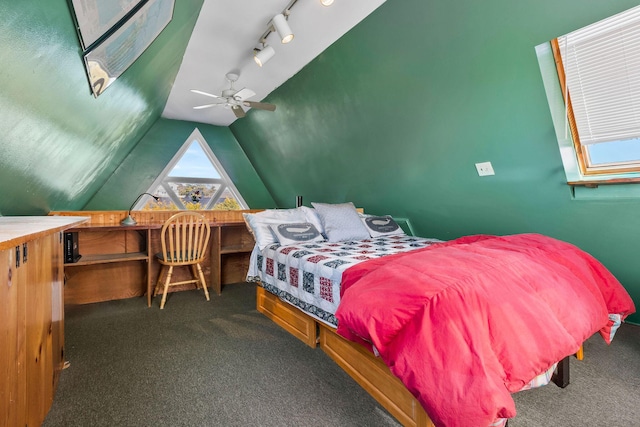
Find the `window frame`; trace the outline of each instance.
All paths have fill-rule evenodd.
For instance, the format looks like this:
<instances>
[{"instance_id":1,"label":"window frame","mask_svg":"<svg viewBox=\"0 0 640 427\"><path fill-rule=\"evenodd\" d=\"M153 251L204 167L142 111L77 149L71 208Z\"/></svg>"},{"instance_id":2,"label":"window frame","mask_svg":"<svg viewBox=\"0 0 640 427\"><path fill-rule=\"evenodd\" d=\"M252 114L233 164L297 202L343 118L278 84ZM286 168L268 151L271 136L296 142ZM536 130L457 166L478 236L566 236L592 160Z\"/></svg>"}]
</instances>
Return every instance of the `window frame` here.
<instances>
[{"instance_id":1,"label":"window frame","mask_svg":"<svg viewBox=\"0 0 640 427\"><path fill-rule=\"evenodd\" d=\"M175 205L180 210L187 210L181 199L170 187L170 183L215 184L219 186L206 206L201 210L212 210L217 203L218 198L228 189L233 195L240 206L241 210L247 210L249 207L220 162L198 129L196 127L173 157L168 163L149 188L148 193L153 194L158 187L162 187ZM221 178L206 178L169 176L174 168L194 142L198 142L203 152L216 170ZM143 196L134 207L133 210L143 210L151 196Z\"/></svg>"},{"instance_id":2,"label":"window frame","mask_svg":"<svg viewBox=\"0 0 640 427\"><path fill-rule=\"evenodd\" d=\"M566 106L566 118L581 174L585 176L595 175L608 180L607 177L613 174L619 174L636 173L640 172L640 160L635 162L624 162L600 165L596 166L590 164L588 149L581 143L571 100L570 94L566 86L566 76L560 49L558 38L554 38L551 42L551 48L553 55L561 91L562 96ZM620 180L617 178L611 177L611 180ZM630 182L628 178L624 182ZM626 165L635 165L633 166L624 166Z\"/></svg>"}]
</instances>

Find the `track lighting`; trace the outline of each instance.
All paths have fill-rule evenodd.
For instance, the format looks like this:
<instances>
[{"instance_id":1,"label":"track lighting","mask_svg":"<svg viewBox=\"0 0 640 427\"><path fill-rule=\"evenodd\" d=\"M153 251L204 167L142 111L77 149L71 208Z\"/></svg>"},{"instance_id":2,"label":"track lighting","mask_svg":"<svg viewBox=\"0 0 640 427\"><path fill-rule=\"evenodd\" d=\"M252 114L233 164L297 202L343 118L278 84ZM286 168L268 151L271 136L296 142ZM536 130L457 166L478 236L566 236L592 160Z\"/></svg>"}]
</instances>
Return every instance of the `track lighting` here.
<instances>
[{"instance_id":1,"label":"track lighting","mask_svg":"<svg viewBox=\"0 0 640 427\"><path fill-rule=\"evenodd\" d=\"M272 47L268 45L264 45L261 50L257 49L254 50L254 59L257 64L261 67L267 62L275 55L275 51Z\"/></svg>"},{"instance_id":2,"label":"track lighting","mask_svg":"<svg viewBox=\"0 0 640 427\"><path fill-rule=\"evenodd\" d=\"M275 29L278 33L283 44L289 43L294 39L294 35L284 15L283 14L279 14L273 17L272 23Z\"/></svg>"},{"instance_id":3,"label":"track lighting","mask_svg":"<svg viewBox=\"0 0 640 427\"><path fill-rule=\"evenodd\" d=\"M329 6L333 4L334 0L320 0L321 4L324 6Z\"/></svg>"},{"instance_id":4,"label":"track lighting","mask_svg":"<svg viewBox=\"0 0 640 427\"><path fill-rule=\"evenodd\" d=\"M298 0L290 0L289 4L286 7L280 14L275 15L268 25L267 29L258 40L258 44L263 47L254 47L254 60L261 67L276 54L271 46L267 45L267 38L272 33L277 32L282 43L285 44L290 42L294 39L294 35L288 23L288 19L291 13L292 7L296 4ZM326 6L332 4L334 0L321 0L321 3Z\"/></svg>"}]
</instances>

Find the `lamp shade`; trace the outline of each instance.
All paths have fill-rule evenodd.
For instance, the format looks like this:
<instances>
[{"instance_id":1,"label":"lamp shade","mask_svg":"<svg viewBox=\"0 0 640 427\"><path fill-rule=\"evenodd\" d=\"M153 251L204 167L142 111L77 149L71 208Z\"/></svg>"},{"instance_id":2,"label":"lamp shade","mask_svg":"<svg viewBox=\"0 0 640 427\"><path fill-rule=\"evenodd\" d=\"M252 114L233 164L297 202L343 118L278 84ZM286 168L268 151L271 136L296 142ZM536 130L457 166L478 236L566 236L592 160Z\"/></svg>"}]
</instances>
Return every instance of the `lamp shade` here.
<instances>
[{"instance_id":1,"label":"lamp shade","mask_svg":"<svg viewBox=\"0 0 640 427\"><path fill-rule=\"evenodd\" d=\"M272 46L266 45L262 50L258 51L254 54L254 59L257 64L261 67L275 55L275 51Z\"/></svg>"},{"instance_id":2,"label":"lamp shade","mask_svg":"<svg viewBox=\"0 0 640 427\"><path fill-rule=\"evenodd\" d=\"M282 43L288 43L292 41L294 37L294 34L289 26L287 21L283 14L278 14L272 20L274 28L275 28L279 35Z\"/></svg>"},{"instance_id":3,"label":"lamp shade","mask_svg":"<svg viewBox=\"0 0 640 427\"><path fill-rule=\"evenodd\" d=\"M323 6L329 6L333 4L334 0L322 0L320 1Z\"/></svg>"}]
</instances>

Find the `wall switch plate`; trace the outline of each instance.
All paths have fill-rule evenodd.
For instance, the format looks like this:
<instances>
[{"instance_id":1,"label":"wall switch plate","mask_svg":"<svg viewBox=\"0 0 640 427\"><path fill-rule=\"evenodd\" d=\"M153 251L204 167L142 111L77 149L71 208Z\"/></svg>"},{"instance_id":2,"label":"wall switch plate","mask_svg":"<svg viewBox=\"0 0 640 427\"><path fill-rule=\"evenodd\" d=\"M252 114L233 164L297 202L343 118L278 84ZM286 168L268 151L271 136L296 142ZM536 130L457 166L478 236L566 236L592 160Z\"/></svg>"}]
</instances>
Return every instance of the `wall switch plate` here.
<instances>
[{"instance_id":1,"label":"wall switch plate","mask_svg":"<svg viewBox=\"0 0 640 427\"><path fill-rule=\"evenodd\" d=\"M484 162L482 163L476 163L475 165L479 176L484 176L495 175L491 162Z\"/></svg>"}]
</instances>

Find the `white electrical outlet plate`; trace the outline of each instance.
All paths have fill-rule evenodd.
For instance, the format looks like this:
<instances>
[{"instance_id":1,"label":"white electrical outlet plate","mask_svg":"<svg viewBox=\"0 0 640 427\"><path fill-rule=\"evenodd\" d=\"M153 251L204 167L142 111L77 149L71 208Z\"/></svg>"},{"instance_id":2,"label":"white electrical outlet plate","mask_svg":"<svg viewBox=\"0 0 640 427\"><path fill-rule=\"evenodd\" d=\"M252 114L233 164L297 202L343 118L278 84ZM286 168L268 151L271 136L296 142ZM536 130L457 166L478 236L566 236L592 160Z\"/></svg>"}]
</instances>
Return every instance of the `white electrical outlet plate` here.
<instances>
[{"instance_id":1,"label":"white electrical outlet plate","mask_svg":"<svg viewBox=\"0 0 640 427\"><path fill-rule=\"evenodd\" d=\"M482 163L476 163L475 165L479 176L484 176L495 175L491 162L484 162Z\"/></svg>"}]
</instances>

